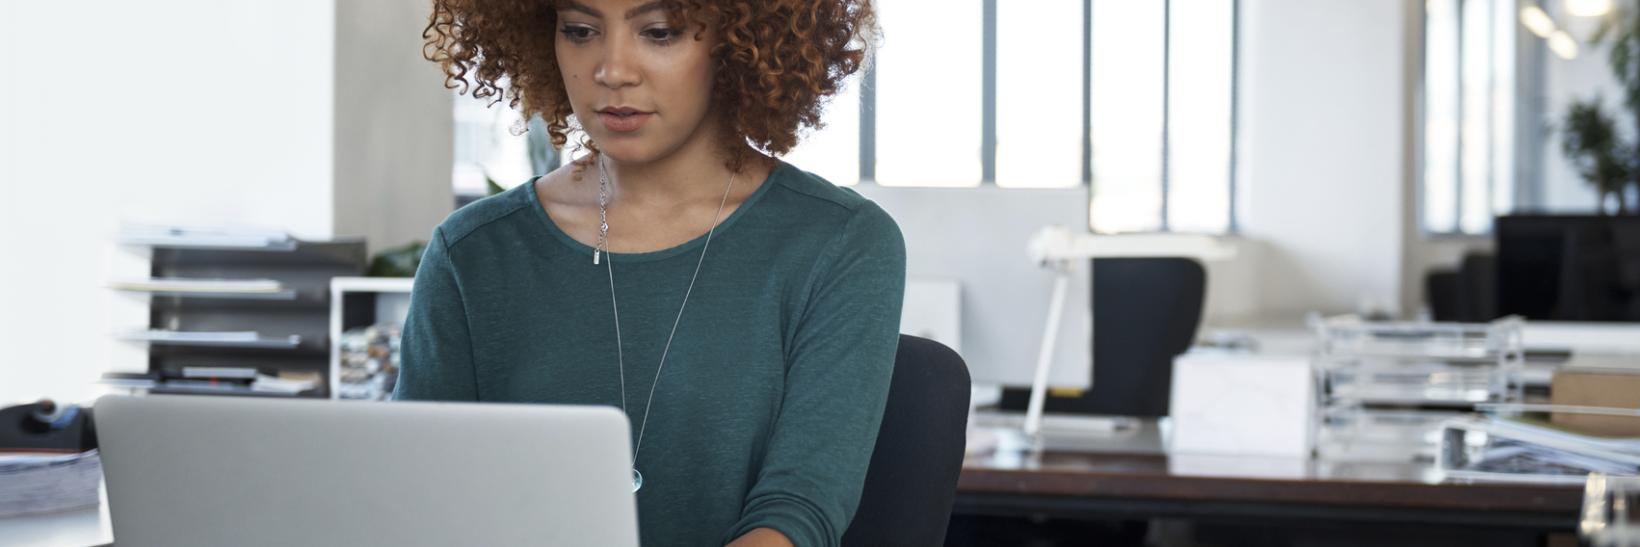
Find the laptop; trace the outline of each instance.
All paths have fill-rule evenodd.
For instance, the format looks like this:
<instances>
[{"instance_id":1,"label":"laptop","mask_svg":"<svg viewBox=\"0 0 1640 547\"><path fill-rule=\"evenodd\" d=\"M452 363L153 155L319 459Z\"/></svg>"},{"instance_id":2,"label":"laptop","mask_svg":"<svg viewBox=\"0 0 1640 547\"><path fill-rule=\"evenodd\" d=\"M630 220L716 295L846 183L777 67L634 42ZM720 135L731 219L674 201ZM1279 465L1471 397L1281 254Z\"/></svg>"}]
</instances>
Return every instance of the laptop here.
<instances>
[{"instance_id":1,"label":"laptop","mask_svg":"<svg viewBox=\"0 0 1640 547\"><path fill-rule=\"evenodd\" d=\"M203 396L109 396L98 399L94 408L113 534L117 547L347 545L590 545L632 547L638 546L636 507L632 486L628 422L618 409L594 406L301 400Z\"/></svg>"}]
</instances>

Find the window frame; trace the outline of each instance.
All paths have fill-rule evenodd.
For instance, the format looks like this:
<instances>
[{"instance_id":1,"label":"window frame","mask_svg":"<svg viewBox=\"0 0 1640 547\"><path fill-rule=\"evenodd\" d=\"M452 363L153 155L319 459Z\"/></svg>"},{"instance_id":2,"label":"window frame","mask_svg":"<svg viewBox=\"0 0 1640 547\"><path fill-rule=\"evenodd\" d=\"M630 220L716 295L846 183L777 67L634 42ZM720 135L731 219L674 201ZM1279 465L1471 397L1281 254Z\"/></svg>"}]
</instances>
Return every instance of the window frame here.
<instances>
[{"instance_id":1,"label":"window frame","mask_svg":"<svg viewBox=\"0 0 1640 547\"><path fill-rule=\"evenodd\" d=\"M982 95L981 180L975 187L996 186L996 132L997 16L998 0L983 0ZM1225 0L1231 3L1229 114L1229 158L1226 166L1228 190L1228 219L1224 231L1208 232L1214 235L1238 235L1241 231L1241 219L1238 212L1240 135L1241 0ZM1082 0L1082 44L1081 175L1078 187L1093 188L1092 115L1089 107L1092 90L1092 68L1091 64L1093 0ZM876 152L875 117L876 95L876 66L872 64L867 66L860 80L860 162L859 185L877 185L875 174ZM1170 98L1168 94L1172 0L1162 0L1164 4L1162 39L1164 44L1161 176L1160 184L1162 197L1157 230L1132 233L1176 233L1168 224L1168 210L1171 199L1168 162L1171 148L1168 132ZM960 191L974 187L939 188L944 191ZM1017 191L1030 191L1038 188L1008 188Z\"/></svg>"},{"instance_id":2,"label":"window frame","mask_svg":"<svg viewBox=\"0 0 1640 547\"><path fill-rule=\"evenodd\" d=\"M996 100L997 96L997 13L999 0L982 0L982 42L981 177L977 186L941 188L946 191L960 191L975 187L996 186L997 146ZM1229 119L1229 156L1227 164L1228 208L1227 222L1223 231L1207 232L1216 235L1237 235L1242 229L1237 203L1240 192L1238 174L1240 143L1241 0L1225 0L1231 3ZM1093 120L1090 105L1092 92L1093 0L1081 0L1082 7L1080 179L1075 187L1088 188L1091 201L1093 185ZM1169 225L1168 214L1172 199L1169 163L1171 148L1168 125L1170 121L1169 67L1171 51L1172 0L1162 0L1164 4L1161 38L1163 42L1161 145L1161 205L1156 213L1159 217L1158 229L1132 233L1176 233ZM859 86L858 123L859 168L858 185L878 185L875 175L877 150L875 105L877 101L875 63L868 63L854 84ZM457 192L455 197L458 207L484 196L478 194ZM1019 191L1030 191L1038 188L1008 188Z\"/></svg>"},{"instance_id":3,"label":"window frame","mask_svg":"<svg viewBox=\"0 0 1640 547\"><path fill-rule=\"evenodd\" d=\"M1543 161L1541 154L1547 127L1541 120L1544 113L1542 73L1548 50L1543 41L1526 31L1517 19L1524 6L1537 6L1547 11L1540 0L1452 0L1457 26L1455 60L1457 128L1453 140L1453 229L1432 229L1426 210L1430 191L1426 177L1430 139L1427 129L1428 119L1429 11L1426 4L1420 4L1414 36L1416 40L1416 61L1411 70L1415 83L1412 92L1413 207L1417 234L1423 240L1460 240L1491 239L1496 222L1489 222L1483 231L1466 231L1463 227L1464 210L1463 165L1464 142L1462 128L1464 72L1464 4L1471 1L1491 1L1493 11L1506 4L1513 37L1510 54L1514 79L1506 84L1513 89L1511 109L1512 125L1506 142L1498 143L1493 119L1488 119L1488 198L1485 203L1491 217L1532 209L1540 203L1539 189L1529 182L1537 180ZM1494 168L1499 153L1510 153L1512 166L1509 180L1499 181ZM1487 26L1489 48L1498 48L1498 14L1494 12ZM1495 62L1488 62L1489 103L1496 100L1490 89L1498 78ZM1495 203L1499 192L1510 195L1509 206L1500 210Z\"/></svg>"}]
</instances>

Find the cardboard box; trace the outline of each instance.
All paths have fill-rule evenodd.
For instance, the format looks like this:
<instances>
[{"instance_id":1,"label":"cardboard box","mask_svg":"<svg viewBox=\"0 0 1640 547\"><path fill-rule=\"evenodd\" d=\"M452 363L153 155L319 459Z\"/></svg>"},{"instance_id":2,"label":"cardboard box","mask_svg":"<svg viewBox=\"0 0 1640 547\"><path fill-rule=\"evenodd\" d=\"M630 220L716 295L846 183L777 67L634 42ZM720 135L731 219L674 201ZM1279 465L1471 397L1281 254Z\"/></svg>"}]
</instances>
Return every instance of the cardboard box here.
<instances>
[{"instance_id":1,"label":"cardboard box","mask_svg":"<svg viewBox=\"0 0 1640 547\"><path fill-rule=\"evenodd\" d=\"M1640 409L1640 368L1584 368L1572 367L1556 371L1553 377L1550 395L1552 404L1617 408ZM1640 437L1640 418L1583 414L1552 413L1551 423L1582 433L1607 436Z\"/></svg>"}]
</instances>

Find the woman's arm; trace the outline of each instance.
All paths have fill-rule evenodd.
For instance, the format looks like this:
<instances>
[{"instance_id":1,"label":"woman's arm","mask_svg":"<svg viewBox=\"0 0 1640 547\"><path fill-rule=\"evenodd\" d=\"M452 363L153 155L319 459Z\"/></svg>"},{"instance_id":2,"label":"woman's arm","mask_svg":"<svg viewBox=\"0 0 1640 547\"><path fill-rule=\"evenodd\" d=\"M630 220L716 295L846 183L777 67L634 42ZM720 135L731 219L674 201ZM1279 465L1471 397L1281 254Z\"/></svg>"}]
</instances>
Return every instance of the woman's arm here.
<instances>
[{"instance_id":1,"label":"woman's arm","mask_svg":"<svg viewBox=\"0 0 1640 547\"><path fill-rule=\"evenodd\" d=\"M400 400L476 401L478 397L465 304L441 228L435 228L419 265L413 285L408 313L402 332L400 352L401 366L393 399Z\"/></svg>"},{"instance_id":2,"label":"woman's arm","mask_svg":"<svg viewBox=\"0 0 1640 547\"><path fill-rule=\"evenodd\" d=\"M905 246L898 228L884 210L869 201L858 204L850 219L822 252L805 286L807 301L792 322L784 391L758 475L742 509L742 517L725 537L734 539L756 528L772 528L799 547L830 547L838 545L856 510L882 417L897 349L905 279Z\"/></svg>"},{"instance_id":3,"label":"woman's arm","mask_svg":"<svg viewBox=\"0 0 1640 547\"><path fill-rule=\"evenodd\" d=\"M795 547L782 533L770 528L757 528L730 543L727 547Z\"/></svg>"}]
</instances>

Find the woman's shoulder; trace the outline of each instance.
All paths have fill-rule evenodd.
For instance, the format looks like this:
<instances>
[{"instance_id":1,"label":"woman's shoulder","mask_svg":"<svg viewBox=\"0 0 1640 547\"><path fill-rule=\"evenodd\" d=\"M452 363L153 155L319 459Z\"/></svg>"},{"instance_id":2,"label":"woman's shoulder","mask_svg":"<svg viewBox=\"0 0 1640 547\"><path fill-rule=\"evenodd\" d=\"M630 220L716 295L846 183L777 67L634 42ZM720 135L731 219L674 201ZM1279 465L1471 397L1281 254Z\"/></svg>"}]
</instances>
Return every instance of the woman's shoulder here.
<instances>
[{"instance_id":1,"label":"woman's shoulder","mask_svg":"<svg viewBox=\"0 0 1640 547\"><path fill-rule=\"evenodd\" d=\"M786 200L786 206L801 209L783 212L794 218L804 218L811 222L831 224L825 231L834 234L836 239L851 240L851 244L874 240L903 246L903 236L897 224L889 213L873 201L851 188L837 185L821 177L790 164L783 163L774 173L769 182L787 190L799 198Z\"/></svg>"},{"instance_id":2,"label":"woman's shoulder","mask_svg":"<svg viewBox=\"0 0 1640 547\"><path fill-rule=\"evenodd\" d=\"M443 237L447 246L454 246L461 240L479 231L486 226L511 217L519 212L526 212L534 197L533 189L538 178L532 176L529 180L512 188L479 199L459 208L448 215L438 226L437 230Z\"/></svg>"},{"instance_id":3,"label":"woman's shoulder","mask_svg":"<svg viewBox=\"0 0 1640 547\"><path fill-rule=\"evenodd\" d=\"M771 173L770 182L795 193L810 198L815 201L814 205L824 207L829 206L839 208L844 211L852 212L861 207L875 207L874 203L850 188L838 185L818 175L786 162L781 162Z\"/></svg>"}]
</instances>

